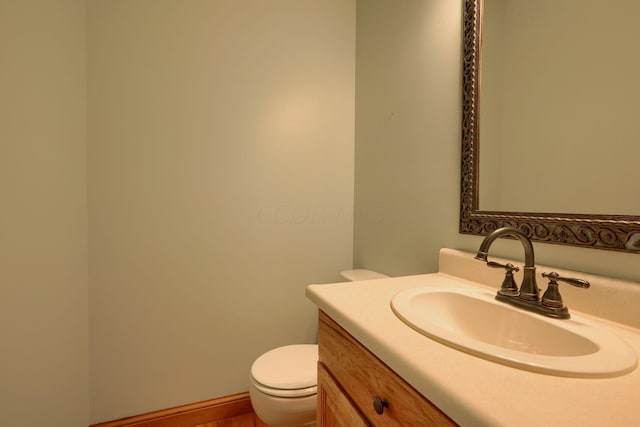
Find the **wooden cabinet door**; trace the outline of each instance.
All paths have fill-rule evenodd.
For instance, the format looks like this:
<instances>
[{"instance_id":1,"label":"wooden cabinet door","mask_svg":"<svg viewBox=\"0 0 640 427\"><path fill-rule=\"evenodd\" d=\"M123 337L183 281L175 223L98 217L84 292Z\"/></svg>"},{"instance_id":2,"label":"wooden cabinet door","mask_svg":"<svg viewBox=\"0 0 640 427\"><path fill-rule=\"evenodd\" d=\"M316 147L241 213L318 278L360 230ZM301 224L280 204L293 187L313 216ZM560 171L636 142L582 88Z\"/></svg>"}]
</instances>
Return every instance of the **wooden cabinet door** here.
<instances>
[{"instance_id":1,"label":"wooden cabinet door","mask_svg":"<svg viewBox=\"0 0 640 427\"><path fill-rule=\"evenodd\" d=\"M334 380L323 364L319 361L318 366L318 406L317 411L319 427L362 427L369 426L354 406L338 384Z\"/></svg>"},{"instance_id":2,"label":"wooden cabinet door","mask_svg":"<svg viewBox=\"0 0 640 427\"><path fill-rule=\"evenodd\" d=\"M324 313L320 311L319 324L319 360L362 419L372 426L389 427L427 426L450 427L456 426L455 422L424 397L361 344L339 325ZM383 401L388 406L384 408L374 408L374 400ZM351 427L348 423L338 425Z\"/></svg>"}]
</instances>

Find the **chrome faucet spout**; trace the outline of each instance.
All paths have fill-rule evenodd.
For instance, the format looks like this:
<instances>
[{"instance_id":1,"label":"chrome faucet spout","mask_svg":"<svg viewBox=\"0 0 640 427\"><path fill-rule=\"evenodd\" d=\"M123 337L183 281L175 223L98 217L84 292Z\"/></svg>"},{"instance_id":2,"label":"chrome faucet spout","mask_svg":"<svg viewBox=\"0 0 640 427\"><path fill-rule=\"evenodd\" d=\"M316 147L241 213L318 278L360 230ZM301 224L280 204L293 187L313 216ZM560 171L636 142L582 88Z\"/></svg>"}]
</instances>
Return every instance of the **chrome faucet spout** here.
<instances>
[{"instance_id":1,"label":"chrome faucet spout","mask_svg":"<svg viewBox=\"0 0 640 427\"><path fill-rule=\"evenodd\" d=\"M517 229L510 227L504 227L495 230L484 238L482 242L475 258L479 260L487 262L488 250L495 240L503 236L511 236L516 238L523 244L525 255L525 261L523 282L520 287L519 298L524 300L535 301L539 301L539 289L536 282L535 271L536 269L533 245L529 237Z\"/></svg>"},{"instance_id":2,"label":"chrome faucet spout","mask_svg":"<svg viewBox=\"0 0 640 427\"><path fill-rule=\"evenodd\" d=\"M485 252L478 252L475 257L476 260L478 260L486 262L488 261L488 254Z\"/></svg>"},{"instance_id":3,"label":"chrome faucet spout","mask_svg":"<svg viewBox=\"0 0 640 427\"><path fill-rule=\"evenodd\" d=\"M539 289L536 282L534 251L532 242L527 235L517 229L510 227L504 227L496 230L487 235L482 242L475 258L486 263L489 267L505 269L505 279L497 293L495 299L502 302L530 311L553 318L564 319L570 318L569 312L562 299L558 289L558 280L565 282L578 287L589 288L589 283L585 280L561 277L556 273L543 273L543 277L549 277L549 285L541 300ZM494 241L501 236L512 236L518 239L523 245L525 254L525 261L523 281L519 289L514 282L513 272L520 270L512 264L508 263L504 264L488 260L488 251Z\"/></svg>"}]
</instances>

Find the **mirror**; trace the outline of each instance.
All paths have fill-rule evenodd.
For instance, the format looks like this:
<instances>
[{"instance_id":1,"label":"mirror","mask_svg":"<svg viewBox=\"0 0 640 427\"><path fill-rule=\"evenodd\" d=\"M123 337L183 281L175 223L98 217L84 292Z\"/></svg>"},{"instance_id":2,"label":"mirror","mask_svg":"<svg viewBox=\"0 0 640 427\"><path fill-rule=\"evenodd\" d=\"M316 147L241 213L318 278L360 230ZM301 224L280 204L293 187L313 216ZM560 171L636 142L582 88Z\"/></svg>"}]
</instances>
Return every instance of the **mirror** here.
<instances>
[{"instance_id":1,"label":"mirror","mask_svg":"<svg viewBox=\"0 0 640 427\"><path fill-rule=\"evenodd\" d=\"M502 226L516 227L536 241L640 253L640 189L633 179L634 163L640 153L632 127L640 109L634 105L640 97L640 79L636 78L640 64L632 44L640 33L636 25L611 22L618 9L609 3L569 0L558 1L494 0L465 0L464 18L462 158L460 233L482 235ZM638 14L627 10L619 14L623 19L631 19ZM639 9L634 0L619 0L627 6ZM612 36L617 36L619 41L613 46ZM607 57L594 57L596 51ZM598 7L594 16L589 9ZM605 78L605 72L615 73ZM629 31L637 32L631 38Z\"/></svg>"}]
</instances>

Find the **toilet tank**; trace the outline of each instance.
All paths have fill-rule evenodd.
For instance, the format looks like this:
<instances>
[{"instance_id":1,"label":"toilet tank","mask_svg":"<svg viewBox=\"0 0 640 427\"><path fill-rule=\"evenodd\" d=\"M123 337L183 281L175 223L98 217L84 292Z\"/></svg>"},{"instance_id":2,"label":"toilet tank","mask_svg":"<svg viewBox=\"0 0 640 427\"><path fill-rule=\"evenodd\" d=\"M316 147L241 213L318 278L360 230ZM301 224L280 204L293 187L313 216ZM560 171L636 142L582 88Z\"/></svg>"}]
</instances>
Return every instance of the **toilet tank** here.
<instances>
[{"instance_id":1,"label":"toilet tank","mask_svg":"<svg viewBox=\"0 0 640 427\"><path fill-rule=\"evenodd\" d=\"M352 270L345 270L340 273L342 277L348 281L355 281L374 280L379 279L390 278L387 275L373 271L365 269L356 269Z\"/></svg>"}]
</instances>

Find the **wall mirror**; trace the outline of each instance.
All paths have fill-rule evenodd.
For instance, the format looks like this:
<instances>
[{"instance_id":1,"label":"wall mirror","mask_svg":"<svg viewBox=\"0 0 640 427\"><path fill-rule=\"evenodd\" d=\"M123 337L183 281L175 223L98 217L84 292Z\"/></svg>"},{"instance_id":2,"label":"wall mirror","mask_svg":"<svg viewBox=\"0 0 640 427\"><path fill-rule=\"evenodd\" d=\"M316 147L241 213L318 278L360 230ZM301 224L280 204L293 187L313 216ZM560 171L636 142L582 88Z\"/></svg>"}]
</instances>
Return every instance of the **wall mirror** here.
<instances>
[{"instance_id":1,"label":"wall mirror","mask_svg":"<svg viewBox=\"0 0 640 427\"><path fill-rule=\"evenodd\" d=\"M613 0L606 2L583 0L464 0L463 103L460 233L484 235L499 227L510 226L520 229L535 241L640 253L640 183L635 177L640 151L640 143L635 124L640 116L640 60L635 42L640 39L640 28L633 20L640 12L640 3L635 0Z\"/></svg>"}]
</instances>

